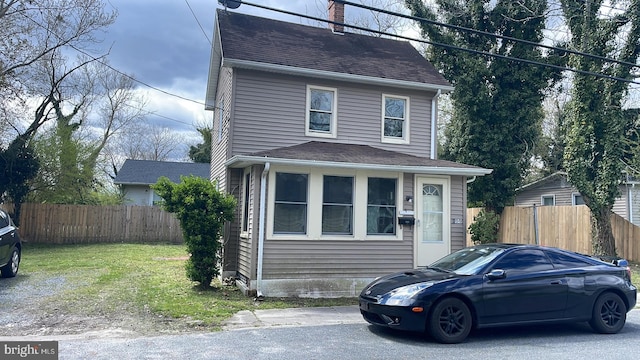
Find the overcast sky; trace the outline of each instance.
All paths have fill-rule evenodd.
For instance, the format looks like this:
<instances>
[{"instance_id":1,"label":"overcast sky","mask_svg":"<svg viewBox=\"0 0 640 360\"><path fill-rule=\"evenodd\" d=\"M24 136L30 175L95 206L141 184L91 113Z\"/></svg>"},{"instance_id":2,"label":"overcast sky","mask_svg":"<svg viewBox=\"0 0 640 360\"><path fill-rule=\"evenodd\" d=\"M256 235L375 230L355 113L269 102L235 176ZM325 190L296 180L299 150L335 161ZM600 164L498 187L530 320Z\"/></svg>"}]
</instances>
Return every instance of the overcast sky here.
<instances>
[{"instance_id":1,"label":"overcast sky","mask_svg":"<svg viewBox=\"0 0 640 360\"><path fill-rule=\"evenodd\" d=\"M149 110L155 112L149 118L153 124L191 133L199 137L194 128L211 118L211 113L204 111L204 103L214 19L216 9L223 8L216 0L107 0L118 12L118 18L105 35L105 47L111 46L109 58L110 64L119 71L129 74L141 82L150 86L138 84L147 97ZM252 0L252 3L320 17L317 0L296 1ZM232 11L301 23L302 19L244 4ZM152 87L162 90L157 92ZM169 95L162 92L173 94L178 96Z\"/></svg>"}]
</instances>

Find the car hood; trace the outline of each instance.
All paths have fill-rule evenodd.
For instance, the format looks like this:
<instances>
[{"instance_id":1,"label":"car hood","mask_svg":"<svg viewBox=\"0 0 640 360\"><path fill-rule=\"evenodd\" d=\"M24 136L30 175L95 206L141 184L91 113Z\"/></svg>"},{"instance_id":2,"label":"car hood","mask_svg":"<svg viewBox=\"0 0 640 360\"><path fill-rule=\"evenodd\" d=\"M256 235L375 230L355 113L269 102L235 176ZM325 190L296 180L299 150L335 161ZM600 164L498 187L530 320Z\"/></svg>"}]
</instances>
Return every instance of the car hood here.
<instances>
[{"instance_id":1,"label":"car hood","mask_svg":"<svg viewBox=\"0 0 640 360\"><path fill-rule=\"evenodd\" d=\"M364 288L361 294L363 296L376 296L385 294L394 289L407 285L425 282L438 282L455 278L463 277L466 275L461 275L451 272L445 272L441 270L432 269L426 268L428 269L416 269L408 270L387 275L379 278Z\"/></svg>"}]
</instances>

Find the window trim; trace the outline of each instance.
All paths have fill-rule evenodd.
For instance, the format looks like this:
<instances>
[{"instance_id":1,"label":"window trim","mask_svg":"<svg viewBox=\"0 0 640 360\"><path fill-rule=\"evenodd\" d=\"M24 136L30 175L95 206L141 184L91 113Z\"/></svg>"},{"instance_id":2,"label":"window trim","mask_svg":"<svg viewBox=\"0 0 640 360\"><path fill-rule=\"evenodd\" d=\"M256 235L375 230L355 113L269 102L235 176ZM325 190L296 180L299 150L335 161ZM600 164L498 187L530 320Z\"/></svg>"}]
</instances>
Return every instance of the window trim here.
<instances>
[{"instance_id":1,"label":"window trim","mask_svg":"<svg viewBox=\"0 0 640 360\"><path fill-rule=\"evenodd\" d=\"M311 192L310 194L311 187L310 176L307 172L300 171L278 170L273 169L270 173L271 178L269 182L273 187L271 194L272 194L270 204L274 205L269 209L270 219L270 233L277 237L283 236L286 237L304 237L308 236L310 223L309 205L311 200ZM304 232L282 232L276 233L274 223L275 216L276 194L277 188L276 190L277 173L293 175L302 175L306 176L306 198L304 203L306 212L305 217L305 221ZM281 201L281 203L293 203L290 201Z\"/></svg>"},{"instance_id":2,"label":"window trim","mask_svg":"<svg viewBox=\"0 0 640 360\"><path fill-rule=\"evenodd\" d=\"M351 236L354 232L354 222L355 200L355 187L356 185L355 176L335 175L326 174L322 174L323 188L322 205L320 221L321 219L321 233L323 236L342 235L346 235ZM351 214L350 221L350 232L325 232L324 228L324 224L325 206L334 206L349 207ZM326 185L325 181L327 177L334 177L351 178L351 196L350 203L337 203L325 202L324 190Z\"/></svg>"},{"instance_id":3,"label":"window trim","mask_svg":"<svg viewBox=\"0 0 640 360\"><path fill-rule=\"evenodd\" d=\"M556 195L554 194L542 194L540 198L540 206L555 206L556 204ZM544 201L545 197L546 199L550 198L553 200L553 204L551 205L545 205Z\"/></svg>"},{"instance_id":4,"label":"window trim","mask_svg":"<svg viewBox=\"0 0 640 360\"><path fill-rule=\"evenodd\" d=\"M251 198L251 167L244 170L242 179L243 179L242 187L243 191L242 202L242 210L241 226L240 230L241 237L248 237L251 212L250 210Z\"/></svg>"},{"instance_id":5,"label":"window trim","mask_svg":"<svg viewBox=\"0 0 640 360\"><path fill-rule=\"evenodd\" d=\"M315 137L330 138L337 138L337 112L338 92L337 88L328 87L312 85L308 85L306 86L305 127L305 136ZM329 91L333 93L333 98L331 114L330 128L330 132L325 132L313 131L309 129L310 125L311 99L311 90L316 90Z\"/></svg>"},{"instance_id":6,"label":"window trim","mask_svg":"<svg viewBox=\"0 0 640 360\"><path fill-rule=\"evenodd\" d=\"M267 240L304 240L351 241L355 240L362 241L403 241L403 231L397 226L396 234L390 235L366 235L367 205L367 183L369 177L390 178L396 179L396 221L403 202L404 176L403 172L395 172L368 170L362 170L327 168L322 167L307 169L284 165L286 166L272 166L268 178L268 200L267 205L266 232ZM323 175L340 176L350 176L354 177L353 231L352 235L332 234L322 235L322 222L316 220L322 217L323 191L309 191L307 206L307 234L274 234L275 182L277 172L308 174L308 189L322 189Z\"/></svg>"},{"instance_id":7,"label":"window trim","mask_svg":"<svg viewBox=\"0 0 640 360\"><path fill-rule=\"evenodd\" d=\"M400 144L410 144L410 97L406 96L396 95L392 94L388 94L382 93L381 112L381 126L380 130L381 140L382 143ZM385 126L386 110L386 99L388 98L401 99L405 101L405 116L403 120L403 138L385 136L384 131Z\"/></svg>"},{"instance_id":8,"label":"window trim","mask_svg":"<svg viewBox=\"0 0 640 360\"><path fill-rule=\"evenodd\" d=\"M572 206L576 206L583 205L584 203L584 197L578 192L573 192L571 195L572 202ZM577 204L576 201L576 197L579 197L583 198L583 204Z\"/></svg>"}]
</instances>

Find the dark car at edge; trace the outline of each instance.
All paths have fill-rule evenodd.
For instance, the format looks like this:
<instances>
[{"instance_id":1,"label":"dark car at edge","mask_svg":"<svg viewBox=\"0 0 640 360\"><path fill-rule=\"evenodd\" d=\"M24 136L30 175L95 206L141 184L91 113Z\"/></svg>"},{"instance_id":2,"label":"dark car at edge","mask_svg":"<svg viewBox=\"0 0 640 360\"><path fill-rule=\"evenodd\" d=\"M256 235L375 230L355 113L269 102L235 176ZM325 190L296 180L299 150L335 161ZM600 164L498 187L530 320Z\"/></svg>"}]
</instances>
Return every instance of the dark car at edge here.
<instances>
[{"instance_id":1,"label":"dark car at edge","mask_svg":"<svg viewBox=\"0 0 640 360\"><path fill-rule=\"evenodd\" d=\"M7 213L0 209L0 275L4 278L15 277L18 272L21 257L22 245L18 233L17 228Z\"/></svg>"},{"instance_id":2,"label":"dark car at edge","mask_svg":"<svg viewBox=\"0 0 640 360\"><path fill-rule=\"evenodd\" d=\"M426 267L390 274L377 279L363 289L359 298L359 307L364 319L371 324L403 330L429 333L437 342L454 343L463 342L473 328L564 322L588 322L595 331L601 333L617 333L625 326L627 312L636 305L636 289L631 282L631 276L627 261L620 259L607 262L597 258L554 248L531 245L505 244L486 244L466 248L452 253Z\"/></svg>"}]
</instances>

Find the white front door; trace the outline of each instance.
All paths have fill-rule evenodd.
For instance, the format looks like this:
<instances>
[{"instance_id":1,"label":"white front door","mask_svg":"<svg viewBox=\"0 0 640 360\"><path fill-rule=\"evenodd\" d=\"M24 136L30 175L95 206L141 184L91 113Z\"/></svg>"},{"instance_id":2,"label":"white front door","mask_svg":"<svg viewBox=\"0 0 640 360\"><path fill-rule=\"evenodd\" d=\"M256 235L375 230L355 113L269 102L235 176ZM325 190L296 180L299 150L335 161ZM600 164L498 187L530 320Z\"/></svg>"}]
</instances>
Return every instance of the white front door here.
<instances>
[{"instance_id":1,"label":"white front door","mask_svg":"<svg viewBox=\"0 0 640 360\"><path fill-rule=\"evenodd\" d=\"M449 178L416 177L415 206L416 225L415 248L415 266L425 266L450 253L450 193Z\"/></svg>"}]
</instances>

